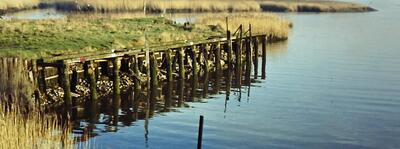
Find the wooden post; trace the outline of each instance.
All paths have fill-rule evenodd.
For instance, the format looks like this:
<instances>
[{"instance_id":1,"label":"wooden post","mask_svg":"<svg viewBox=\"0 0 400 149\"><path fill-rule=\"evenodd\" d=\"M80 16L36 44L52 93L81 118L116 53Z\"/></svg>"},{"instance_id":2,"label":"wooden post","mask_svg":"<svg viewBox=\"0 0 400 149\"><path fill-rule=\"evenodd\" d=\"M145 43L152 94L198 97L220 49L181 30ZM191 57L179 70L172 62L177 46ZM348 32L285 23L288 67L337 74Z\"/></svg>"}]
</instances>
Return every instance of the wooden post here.
<instances>
[{"instance_id":1,"label":"wooden post","mask_svg":"<svg viewBox=\"0 0 400 149\"><path fill-rule=\"evenodd\" d=\"M38 82L39 78L38 68L37 61L35 60L31 60L32 75L33 79L32 77L33 81L32 79L34 86L34 93L36 104L39 105L41 104L40 91L39 80Z\"/></svg>"},{"instance_id":2,"label":"wooden post","mask_svg":"<svg viewBox=\"0 0 400 149\"><path fill-rule=\"evenodd\" d=\"M203 44L205 45L202 45L203 54L204 58L204 74L203 91L203 97L206 98L208 97L208 93L209 81L209 72L210 68L208 60L209 59L208 52L209 49L207 45Z\"/></svg>"},{"instance_id":3,"label":"wooden post","mask_svg":"<svg viewBox=\"0 0 400 149\"><path fill-rule=\"evenodd\" d=\"M198 53L196 45L191 47L192 51L192 72L193 76L192 83L192 97L196 97L197 90L198 86L198 73L199 69L198 66L197 55Z\"/></svg>"},{"instance_id":4,"label":"wooden post","mask_svg":"<svg viewBox=\"0 0 400 149\"><path fill-rule=\"evenodd\" d=\"M46 83L45 79L46 77L45 70L45 66L43 64L43 59L41 59L37 61L37 65L38 63L41 68L39 71L38 78L38 83L40 92L44 93L45 95L46 93Z\"/></svg>"},{"instance_id":5,"label":"wooden post","mask_svg":"<svg viewBox=\"0 0 400 149\"><path fill-rule=\"evenodd\" d=\"M76 87L78 84L78 79L77 66L73 66L72 70L71 81L71 90L72 92L76 92Z\"/></svg>"},{"instance_id":6,"label":"wooden post","mask_svg":"<svg viewBox=\"0 0 400 149\"><path fill-rule=\"evenodd\" d=\"M157 59L155 57L154 52L150 53L150 79L151 83L150 88L151 88L150 97L150 111L149 111L151 115L152 115L155 109L155 106L157 98L159 93L158 92L158 68Z\"/></svg>"},{"instance_id":7,"label":"wooden post","mask_svg":"<svg viewBox=\"0 0 400 149\"><path fill-rule=\"evenodd\" d=\"M113 66L113 100L113 112L114 114L118 112L118 108L120 107L120 102L121 98L120 91L120 76L121 58L119 57L117 57L112 60Z\"/></svg>"},{"instance_id":8,"label":"wooden post","mask_svg":"<svg viewBox=\"0 0 400 149\"><path fill-rule=\"evenodd\" d=\"M204 118L201 114L200 118L199 123L198 140L197 149L201 149L202 147L202 140L203 128Z\"/></svg>"},{"instance_id":9,"label":"wooden post","mask_svg":"<svg viewBox=\"0 0 400 149\"><path fill-rule=\"evenodd\" d=\"M258 42L259 42L258 38L254 38L254 42L253 40L254 46L254 57L253 55L254 59L253 58L254 62L254 79L258 79L258 55L259 57L258 50L259 52L258 47Z\"/></svg>"},{"instance_id":10,"label":"wooden post","mask_svg":"<svg viewBox=\"0 0 400 149\"><path fill-rule=\"evenodd\" d=\"M133 55L133 57L131 59L131 69L133 74L131 74L133 78L134 88L133 90L134 94L134 101L137 101L139 97L140 87L141 87L140 82L141 84L140 79L139 68L138 64L138 60L137 55Z\"/></svg>"},{"instance_id":11,"label":"wooden post","mask_svg":"<svg viewBox=\"0 0 400 149\"><path fill-rule=\"evenodd\" d=\"M246 81L247 85L249 85L250 87L251 82L251 78L250 74L251 75L252 59L252 44L251 44L252 42L251 37L252 39L251 28L251 24L249 24L249 32L250 34L248 38L247 37L246 46L246 73L245 78L246 76Z\"/></svg>"},{"instance_id":12,"label":"wooden post","mask_svg":"<svg viewBox=\"0 0 400 149\"><path fill-rule=\"evenodd\" d=\"M184 56L184 50L183 48L179 48L177 52L178 60L179 73L178 88L179 88L178 95L178 105L181 106L184 98L184 91L185 75Z\"/></svg>"},{"instance_id":13,"label":"wooden post","mask_svg":"<svg viewBox=\"0 0 400 149\"><path fill-rule=\"evenodd\" d=\"M261 38L263 39L261 39L262 45L262 79L266 79L266 66L267 60L266 62L267 52L266 43L267 41L266 36L262 36Z\"/></svg>"},{"instance_id":14,"label":"wooden post","mask_svg":"<svg viewBox=\"0 0 400 149\"><path fill-rule=\"evenodd\" d=\"M165 58L166 62L167 78L167 87L165 103L165 110L167 110L168 111L170 106L172 95L173 85L173 74L172 76L173 70L172 65L171 50L169 49L165 52L166 60Z\"/></svg>"},{"instance_id":15,"label":"wooden post","mask_svg":"<svg viewBox=\"0 0 400 149\"><path fill-rule=\"evenodd\" d=\"M183 48L180 48L178 51L178 58L179 74L179 78L184 80L185 78L185 70L184 61L185 53Z\"/></svg>"},{"instance_id":16,"label":"wooden post","mask_svg":"<svg viewBox=\"0 0 400 149\"><path fill-rule=\"evenodd\" d=\"M59 75L62 83L62 87L64 91L64 104L67 109L68 113L71 111L72 105L72 96L71 92L69 76L70 66L62 61L57 62L60 64L59 69Z\"/></svg>"},{"instance_id":17,"label":"wooden post","mask_svg":"<svg viewBox=\"0 0 400 149\"><path fill-rule=\"evenodd\" d=\"M228 29L227 34L227 43L226 50L228 54L227 58L228 68L231 69L232 65L232 44L231 33Z\"/></svg>"},{"instance_id":18,"label":"wooden post","mask_svg":"<svg viewBox=\"0 0 400 149\"><path fill-rule=\"evenodd\" d=\"M97 94L97 84L95 70L96 70L95 65L93 61L90 61L86 62L86 64L87 66L85 72L87 73L88 77L89 86L90 90L90 96L91 104L97 104L98 95Z\"/></svg>"},{"instance_id":19,"label":"wooden post","mask_svg":"<svg viewBox=\"0 0 400 149\"><path fill-rule=\"evenodd\" d=\"M242 48L243 46L242 41L243 29L242 24L239 28L239 38L237 39L236 46L236 76L236 84L239 89L241 88L242 76Z\"/></svg>"},{"instance_id":20,"label":"wooden post","mask_svg":"<svg viewBox=\"0 0 400 149\"><path fill-rule=\"evenodd\" d=\"M221 70L221 61L220 63L221 57L221 51L220 44L221 43L217 42L215 44L215 63L216 69L217 71Z\"/></svg>"}]
</instances>

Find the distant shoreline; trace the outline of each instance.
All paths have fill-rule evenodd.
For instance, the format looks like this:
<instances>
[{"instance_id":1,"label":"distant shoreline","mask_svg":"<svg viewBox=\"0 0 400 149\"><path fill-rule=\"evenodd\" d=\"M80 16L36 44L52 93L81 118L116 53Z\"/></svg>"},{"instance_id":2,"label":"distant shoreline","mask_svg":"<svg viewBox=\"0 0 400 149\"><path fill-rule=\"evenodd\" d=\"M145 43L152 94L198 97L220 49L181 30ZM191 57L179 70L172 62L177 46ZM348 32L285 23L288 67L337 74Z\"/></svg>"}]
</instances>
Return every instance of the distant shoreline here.
<instances>
[{"instance_id":1,"label":"distant shoreline","mask_svg":"<svg viewBox=\"0 0 400 149\"><path fill-rule=\"evenodd\" d=\"M191 3L201 3L196 1L184 0L171 0L167 5L166 1L154 0L145 5L147 13L187 13L210 12L364 12L377 11L375 9L365 5L355 3L335 1L315 0L257 0L251 1L235 0L231 1L223 0L217 0L215 1L207 0L200 2L203 3L210 4L198 6ZM104 3L96 1L91 2L88 0L85 2L80 2L76 3L73 1L68 1L48 3L39 3L35 6L31 7L21 8L13 7L0 9L0 15L15 12L32 9L40 9L53 7L60 11L94 12L100 12L104 13L111 12L143 12L144 5L140 3L131 3L127 4L119 3L122 1L114 1L115 4L111 6L105 2Z\"/></svg>"}]
</instances>

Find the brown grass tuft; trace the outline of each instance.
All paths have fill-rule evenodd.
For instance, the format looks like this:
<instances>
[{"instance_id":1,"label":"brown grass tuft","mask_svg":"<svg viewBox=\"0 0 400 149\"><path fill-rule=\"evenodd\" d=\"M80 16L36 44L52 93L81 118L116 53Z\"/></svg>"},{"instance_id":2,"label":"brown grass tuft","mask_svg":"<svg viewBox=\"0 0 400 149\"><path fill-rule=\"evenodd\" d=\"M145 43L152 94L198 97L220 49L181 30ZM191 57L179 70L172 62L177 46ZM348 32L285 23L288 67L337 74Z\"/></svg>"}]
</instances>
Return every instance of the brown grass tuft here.
<instances>
[{"instance_id":1,"label":"brown grass tuft","mask_svg":"<svg viewBox=\"0 0 400 149\"><path fill-rule=\"evenodd\" d=\"M263 34L271 35L274 40L283 40L287 39L292 23L272 14L252 13L247 13L245 14L229 14L214 16L216 15L206 15L198 18L196 23L207 25L216 25L226 30L226 17L228 17L229 29L232 33L241 25L243 24L244 30L248 30L249 22L252 26L252 32L256 34L258 33Z\"/></svg>"}]
</instances>

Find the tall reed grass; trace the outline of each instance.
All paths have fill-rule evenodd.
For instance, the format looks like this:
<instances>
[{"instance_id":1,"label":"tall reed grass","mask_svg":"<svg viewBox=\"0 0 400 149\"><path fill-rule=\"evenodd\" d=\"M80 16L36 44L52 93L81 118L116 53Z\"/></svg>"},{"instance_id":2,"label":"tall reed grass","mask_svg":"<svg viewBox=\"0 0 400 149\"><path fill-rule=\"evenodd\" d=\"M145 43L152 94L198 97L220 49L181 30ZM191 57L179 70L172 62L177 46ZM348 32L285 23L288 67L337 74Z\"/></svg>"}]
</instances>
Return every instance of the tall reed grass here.
<instances>
[{"instance_id":1,"label":"tall reed grass","mask_svg":"<svg viewBox=\"0 0 400 149\"><path fill-rule=\"evenodd\" d=\"M249 24L251 24L252 29L252 33L255 34L260 33L269 35L272 38L269 40L287 40L288 36L291 29L292 23L277 16L273 14L255 13L247 13L245 14L233 14L215 15L211 15L213 14L202 16L196 19L196 23L206 25L216 25L226 30L226 17L228 17L228 29L233 33L240 25L244 25L243 26L244 31L248 30Z\"/></svg>"},{"instance_id":2,"label":"tall reed grass","mask_svg":"<svg viewBox=\"0 0 400 149\"><path fill-rule=\"evenodd\" d=\"M79 0L75 1L71 0L65 0L61 1L55 1L55 3L62 3L65 5L67 1L71 4L75 5L75 8L69 8L85 11L117 12L130 11L143 11L145 7L147 11L152 12L226 12L249 11L259 11L260 7L259 3L253 0L189 0ZM61 9L66 9L65 7Z\"/></svg>"},{"instance_id":3,"label":"tall reed grass","mask_svg":"<svg viewBox=\"0 0 400 149\"><path fill-rule=\"evenodd\" d=\"M0 148L18 149L41 148L74 148L74 141L71 133L72 131L70 125L60 125L58 121L56 116L52 115L46 115L39 111L35 110L32 111L28 114L20 111L18 105L5 106L4 102L0 107Z\"/></svg>"},{"instance_id":4,"label":"tall reed grass","mask_svg":"<svg viewBox=\"0 0 400 149\"><path fill-rule=\"evenodd\" d=\"M260 0L259 2L261 7L263 11L286 12L355 12L374 11L374 9L364 5L355 3L348 2L344 2L331 0L332 1L326 0Z\"/></svg>"},{"instance_id":5,"label":"tall reed grass","mask_svg":"<svg viewBox=\"0 0 400 149\"><path fill-rule=\"evenodd\" d=\"M39 6L40 0L0 0L0 10L2 10L17 9L15 10L30 8Z\"/></svg>"}]
</instances>

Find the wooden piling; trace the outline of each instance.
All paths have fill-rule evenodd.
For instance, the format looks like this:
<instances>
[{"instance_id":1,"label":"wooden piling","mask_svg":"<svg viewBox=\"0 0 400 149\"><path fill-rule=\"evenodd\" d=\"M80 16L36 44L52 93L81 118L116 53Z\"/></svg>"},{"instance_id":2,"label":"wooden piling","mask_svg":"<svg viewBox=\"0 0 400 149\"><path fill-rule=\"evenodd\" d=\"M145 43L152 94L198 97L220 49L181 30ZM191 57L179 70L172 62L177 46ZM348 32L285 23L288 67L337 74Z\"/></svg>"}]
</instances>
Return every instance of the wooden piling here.
<instances>
[{"instance_id":1,"label":"wooden piling","mask_svg":"<svg viewBox=\"0 0 400 149\"><path fill-rule=\"evenodd\" d=\"M71 81L71 90L72 92L76 92L76 87L78 84L78 77L77 66L73 66L72 70Z\"/></svg>"},{"instance_id":2,"label":"wooden piling","mask_svg":"<svg viewBox=\"0 0 400 149\"><path fill-rule=\"evenodd\" d=\"M152 115L155 109L155 106L159 92L158 94L158 66L157 59L155 57L154 52L150 53L150 83L151 81L150 88L150 111L149 111L151 115Z\"/></svg>"},{"instance_id":3,"label":"wooden piling","mask_svg":"<svg viewBox=\"0 0 400 149\"><path fill-rule=\"evenodd\" d=\"M59 67L58 67L60 71L59 72L60 79L62 83L63 84L61 84L64 91L64 104L67 109L68 113L71 111L72 105L72 97L70 84L70 80L69 76L70 66L63 61L59 61Z\"/></svg>"},{"instance_id":4,"label":"wooden piling","mask_svg":"<svg viewBox=\"0 0 400 149\"><path fill-rule=\"evenodd\" d=\"M120 107L120 103L121 97L120 92L120 76L121 58L119 57L117 57L112 59L113 67L113 76L112 74L113 80L113 113L115 113L117 112L119 107Z\"/></svg>"},{"instance_id":5,"label":"wooden piling","mask_svg":"<svg viewBox=\"0 0 400 149\"><path fill-rule=\"evenodd\" d=\"M197 57L198 51L196 46L192 46L191 48L192 52L191 51L192 59L192 73L193 77L192 82L192 97L196 97L196 95L198 87L198 70L199 72L198 63L198 59Z\"/></svg>"},{"instance_id":6,"label":"wooden piling","mask_svg":"<svg viewBox=\"0 0 400 149\"><path fill-rule=\"evenodd\" d=\"M134 97L134 101L138 100L139 96L139 93L141 85L139 84L141 84L139 71L138 60L137 55L133 55L131 59L131 63L130 68L132 72L131 76L133 77L133 81L134 89L133 87Z\"/></svg>"},{"instance_id":7,"label":"wooden piling","mask_svg":"<svg viewBox=\"0 0 400 149\"><path fill-rule=\"evenodd\" d=\"M236 67L235 65L236 71L235 75L236 77L236 84L237 88L241 89L242 75L242 50L243 46L242 41L243 29L242 24L239 28L239 38L237 39L236 46Z\"/></svg>"},{"instance_id":8,"label":"wooden piling","mask_svg":"<svg viewBox=\"0 0 400 149\"><path fill-rule=\"evenodd\" d=\"M178 63L179 74L178 87L178 105L181 106L183 102L184 98L184 92L185 86L184 88L185 78L185 70L184 61L185 53L183 48L179 48L177 51Z\"/></svg>"},{"instance_id":9,"label":"wooden piling","mask_svg":"<svg viewBox=\"0 0 400 149\"><path fill-rule=\"evenodd\" d=\"M45 71L45 67L43 63L44 63L43 60L44 59L41 59L37 61L37 65L38 63L40 67L38 74L39 72L38 77L39 77L38 79L38 83L40 92L45 94L46 96L46 82L45 80L46 76Z\"/></svg>"},{"instance_id":10,"label":"wooden piling","mask_svg":"<svg viewBox=\"0 0 400 149\"><path fill-rule=\"evenodd\" d=\"M251 24L249 24L249 32L250 34L246 41L246 73L245 78L246 76L246 81L247 85L249 85L250 87L251 81L251 77L252 61L252 39L251 28Z\"/></svg>"},{"instance_id":11,"label":"wooden piling","mask_svg":"<svg viewBox=\"0 0 400 149\"><path fill-rule=\"evenodd\" d=\"M254 69L254 79L258 79L258 61L259 63L258 59L259 53L258 55L259 50L258 48L259 44L258 46L259 41L258 38L255 37L253 42L254 46L253 45L254 49L253 59Z\"/></svg>"},{"instance_id":12,"label":"wooden piling","mask_svg":"<svg viewBox=\"0 0 400 149\"><path fill-rule=\"evenodd\" d=\"M88 61L87 63L86 61L87 69L86 67L85 72L87 72L90 91L90 99L92 104L97 104L98 95L97 94L97 84L95 70L95 65L93 61Z\"/></svg>"},{"instance_id":13,"label":"wooden piling","mask_svg":"<svg viewBox=\"0 0 400 149\"><path fill-rule=\"evenodd\" d=\"M214 50L215 54L215 63L216 69L217 71L221 70L221 49L220 42L216 42L215 45L215 50L214 48L215 52Z\"/></svg>"},{"instance_id":14,"label":"wooden piling","mask_svg":"<svg viewBox=\"0 0 400 149\"><path fill-rule=\"evenodd\" d=\"M262 79L266 79L266 66L267 60L266 62L267 54L267 50L266 45L267 41L266 36L262 36L261 38L262 48Z\"/></svg>"},{"instance_id":15,"label":"wooden piling","mask_svg":"<svg viewBox=\"0 0 400 149\"><path fill-rule=\"evenodd\" d=\"M200 117L199 124L198 136L198 140L197 149L201 149L202 147L202 140L203 130L204 116L201 115Z\"/></svg>"},{"instance_id":16,"label":"wooden piling","mask_svg":"<svg viewBox=\"0 0 400 149\"><path fill-rule=\"evenodd\" d=\"M169 110L170 105L172 96L173 85L173 74L172 76L173 71L172 64L171 51L169 48L165 53L166 66L167 74L167 83L165 103L165 110Z\"/></svg>"},{"instance_id":17,"label":"wooden piling","mask_svg":"<svg viewBox=\"0 0 400 149\"><path fill-rule=\"evenodd\" d=\"M207 98L208 96L209 79L209 72L210 68L208 60L209 58L208 52L209 50L208 45L207 47L204 43L201 48L203 52L201 53L203 53L204 61L204 74L203 91L203 98Z\"/></svg>"}]
</instances>

